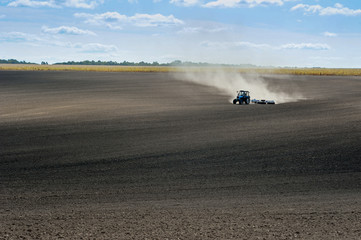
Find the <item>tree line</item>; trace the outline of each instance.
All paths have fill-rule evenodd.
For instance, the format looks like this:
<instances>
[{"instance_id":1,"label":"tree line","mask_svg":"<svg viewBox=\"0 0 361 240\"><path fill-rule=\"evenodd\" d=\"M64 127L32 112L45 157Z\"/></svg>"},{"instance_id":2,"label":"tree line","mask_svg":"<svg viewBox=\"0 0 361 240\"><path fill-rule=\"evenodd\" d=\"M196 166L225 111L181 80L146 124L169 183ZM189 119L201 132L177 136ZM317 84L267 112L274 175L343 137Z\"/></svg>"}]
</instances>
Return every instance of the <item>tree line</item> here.
<instances>
[{"instance_id":1,"label":"tree line","mask_svg":"<svg viewBox=\"0 0 361 240\"><path fill-rule=\"evenodd\" d=\"M186 66L184 67L193 66L197 66L201 67L206 66L233 67L256 68L257 66L250 64L214 64L203 62L197 62L199 63L187 61L183 62L180 60L176 60L169 63L159 63L155 61L151 63L142 61L140 62L133 62L125 61L121 62L111 61L103 61L85 60L83 61L71 61L55 63L52 65L96 65L119 66ZM6 60L0 59L0 64L37 64L33 63L24 61L19 61L15 59L10 59ZM48 65L48 62L41 61L41 65Z\"/></svg>"},{"instance_id":2,"label":"tree line","mask_svg":"<svg viewBox=\"0 0 361 240\"><path fill-rule=\"evenodd\" d=\"M111 61L99 61L101 60L96 61L92 60L93 61L86 60L84 61L70 61L66 62L54 63L54 65L109 65L130 66L228 66L251 68L257 67L257 66L250 64L214 64L203 62L197 62L199 63L188 61L183 62L180 60L176 60L169 63L160 63L156 62L156 61L151 63L142 61L140 62L133 62L125 61L121 62Z\"/></svg>"},{"instance_id":3,"label":"tree line","mask_svg":"<svg viewBox=\"0 0 361 240\"><path fill-rule=\"evenodd\" d=\"M4 59L0 59L0 64L36 64L34 63L23 61L19 61L15 59L10 59L6 60Z\"/></svg>"}]
</instances>

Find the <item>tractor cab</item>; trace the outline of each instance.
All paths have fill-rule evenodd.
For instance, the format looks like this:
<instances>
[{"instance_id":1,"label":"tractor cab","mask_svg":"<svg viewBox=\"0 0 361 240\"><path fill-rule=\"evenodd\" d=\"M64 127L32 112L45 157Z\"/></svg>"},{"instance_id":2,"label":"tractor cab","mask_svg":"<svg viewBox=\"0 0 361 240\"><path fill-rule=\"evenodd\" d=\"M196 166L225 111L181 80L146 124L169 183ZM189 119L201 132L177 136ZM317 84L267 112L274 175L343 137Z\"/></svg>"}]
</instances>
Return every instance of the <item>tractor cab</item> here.
<instances>
[{"instance_id":1,"label":"tractor cab","mask_svg":"<svg viewBox=\"0 0 361 240\"><path fill-rule=\"evenodd\" d=\"M250 96L249 91L241 90L239 91L237 91L237 95L235 99L233 100L233 104L236 104L238 102L240 104L244 104L242 103L249 104L250 102Z\"/></svg>"},{"instance_id":2,"label":"tractor cab","mask_svg":"<svg viewBox=\"0 0 361 240\"><path fill-rule=\"evenodd\" d=\"M249 91L239 90L241 91L237 91L238 95L237 93L237 97L249 97Z\"/></svg>"}]
</instances>

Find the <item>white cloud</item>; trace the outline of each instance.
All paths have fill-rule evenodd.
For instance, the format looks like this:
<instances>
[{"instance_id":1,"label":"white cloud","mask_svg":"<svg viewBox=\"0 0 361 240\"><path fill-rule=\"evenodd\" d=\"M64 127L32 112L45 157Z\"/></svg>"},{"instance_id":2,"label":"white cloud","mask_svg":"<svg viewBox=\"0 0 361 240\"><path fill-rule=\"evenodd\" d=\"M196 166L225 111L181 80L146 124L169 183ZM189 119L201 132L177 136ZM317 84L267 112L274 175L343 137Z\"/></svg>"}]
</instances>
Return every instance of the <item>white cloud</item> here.
<instances>
[{"instance_id":1,"label":"white cloud","mask_svg":"<svg viewBox=\"0 0 361 240\"><path fill-rule=\"evenodd\" d=\"M55 1L51 0L49 1L45 1L27 0L17 0L12 2L11 2L7 5L13 7L46 7L57 8L60 6L56 4Z\"/></svg>"},{"instance_id":2,"label":"white cloud","mask_svg":"<svg viewBox=\"0 0 361 240\"><path fill-rule=\"evenodd\" d=\"M253 7L261 5L269 4L282 5L284 4L285 0L215 0L217 1L212 1L207 3L202 6L207 7L224 7L229 8L238 7L242 5L248 6L249 7Z\"/></svg>"},{"instance_id":3,"label":"white cloud","mask_svg":"<svg viewBox=\"0 0 361 240\"><path fill-rule=\"evenodd\" d=\"M61 34L78 35L97 35L93 32L88 30L83 30L76 27L62 26L54 28L49 28L43 25L42 30L44 33L55 34Z\"/></svg>"},{"instance_id":4,"label":"white cloud","mask_svg":"<svg viewBox=\"0 0 361 240\"><path fill-rule=\"evenodd\" d=\"M303 4L299 4L291 8L291 11L296 11L294 10L302 9L307 12L315 13L321 10L322 8L322 6L318 5L311 5Z\"/></svg>"},{"instance_id":5,"label":"white cloud","mask_svg":"<svg viewBox=\"0 0 361 240\"><path fill-rule=\"evenodd\" d=\"M361 9L352 9L345 7L341 4L340 3L336 3L333 7L322 7L321 5L317 5L299 4L291 8L291 11L299 10L303 10L307 15L307 13L314 14L319 14L320 16L335 15L339 15L352 16L361 15Z\"/></svg>"},{"instance_id":6,"label":"white cloud","mask_svg":"<svg viewBox=\"0 0 361 240\"><path fill-rule=\"evenodd\" d=\"M56 8L65 7L78 8L93 9L100 4L102 4L104 0L91 0L93 1L85 0L48 0L44 1L34 0L16 0L9 3L8 6L13 7L45 7Z\"/></svg>"},{"instance_id":7,"label":"white cloud","mask_svg":"<svg viewBox=\"0 0 361 240\"><path fill-rule=\"evenodd\" d=\"M182 24L183 22L172 15L166 16L159 14L149 15L151 14L136 14L133 16L128 18L134 25L143 27L154 26L171 25L175 25Z\"/></svg>"},{"instance_id":8,"label":"white cloud","mask_svg":"<svg viewBox=\"0 0 361 240\"><path fill-rule=\"evenodd\" d=\"M181 30L176 33L180 34L189 34L198 33L202 31L202 29L198 27L186 27Z\"/></svg>"},{"instance_id":9,"label":"white cloud","mask_svg":"<svg viewBox=\"0 0 361 240\"><path fill-rule=\"evenodd\" d=\"M79 52L96 53L109 53L109 52L113 53L118 51L118 50L117 46L113 45L109 45L98 43L84 43L76 42L78 43L59 41L47 41L47 42L43 44L47 44L48 46L52 46L59 47L69 49L76 49L78 53Z\"/></svg>"},{"instance_id":10,"label":"white cloud","mask_svg":"<svg viewBox=\"0 0 361 240\"><path fill-rule=\"evenodd\" d=\"M201 3L201 1L199 0L170 0L170 3L183 6L191 6L196 5Z\"/></svg>"},{"instance_id":11,"label":"white cloud","mask_svg":"<svg viewBox=\"0 0 361 240\"><path fill-rule=\"evenodd\" d=\"M219 0L215 1L209 2L203 5L205 7L228 7L232 8L233 7L237 7L241 1L242 0Z\"/></svg>"},{"instance_id":12,"label":"white cloud","mask_svg":"<svg viewBox=\"0 0 361 240\"><path fill-rule=\"evenodd\" d=\"M317 50L329 50L330 46L326 44L318 43L290 43L279 46L274 46L267 44L260 43L244 42L243 41L237 42L212 42L206 41L201 43L201 46L205 47L218 48L224 49L241 48L261 49L264 50L272 50L293 49L297 49L302 50L300 49Z\"/></svg>"},{"instance_id":13,"label":"white cloud","mask_svg":"<svg viewBox=\"0 0 361 240\"><path fill-rule=\"evenodd\" d=\"M219 7L226 8L231 8L244 6L245 7L251 7L268 5L272 4L275 5L282 5L285 3L283 2L292 1L294 0L215 0L211 1L199 0L170 0L170 3L183 6L188 6L201 5L202 7L211 8Z\"/></svg>"},{"instance_id":14,"label":"white cloud","mask_svg":"<svg viewBox=\"0 0 361 240\"><path fill-rule=\"evenodd\" d=\"M270 49L273 47L267 44L260 44L248 42L241 42L243 41L235 42L215 42L205 41L201 43L201 46L215 48L227 49L230 48L247 48L266 49Z\"/></svg>"},{"instance_id":15,"label":"white cloud","mask_svg":"<svg viewBox=\"0 0 361 240\"><path fill-rule=\"evenodd\" d=\"M80 48L82 52L113 52L118 51L118 48L114 45L106 45L98 43L90 43L86 44L77 44L73 47Z\"/></svg>"},{"instance_id":16,"label":"white cloud","mask_svg":"<svg viewBox=\"0 0 361 240\"><path fill-rule=\"evenodd\" d=\"M115 29L121 29L123 25L131 25L141 27L149 27L164 26L184 24L182 23L184 22L174 17L173 15L165 16L161 14L136 14L132 16L121 15L117 12L105 12L107 13L97 14L75 13L75 17L83 18L87 19L84 22L97 25L105 25L110 28Z\"/></svg>"},{"instance_id":17,"label":"white cloud","mask_svg":"<svg viewBox=\"0 0 361 240\"><path fill-rule=\"evenodd\" d=\"M127 20L127 16L126 15L122 15L117 12L105 12L107 13L97 14L77 13L74 14L75 17L82 18L86 18L85 22L90 24L97 25L104 25L112 29L121 29L123 24L125 24Z\"/></svg>"},{"instance_id":18,"label":"white cloud","mask_svg":"<svg viewBox=\"0 0 361 240\"><path fill-rule=\"evenodd\" d=\"M96 0L92 1L84 0L66 0L64 4L66 7L81 8L89 9L93 9L100 4L103 3L103 0Z\"/></svg>"},{"instance_id":19,"label":"white cloud","mask_svg":"<svg viewBox=\"0 0 361 240\"><path fill-rule=\"evenodd\" d=\"M170 4L171 3L178 5L185 6L187 7L196 5L201 3L201 1L199 0L170 0Z\"/></svg>"},{"instance_id":20,"label":"white cloud","mask_svg":"<svg viewBox=\"0 0 361 240\"><path fill-rule=\"evenodd\" d=\"M330 48L330 46L326 44L318 43L288 43L290 44L285 44L281 46L280 45L280 49L301 49L318 50L329 50Z\"/></svg>"},{"instance_id":21,"label":"white cloud","mask_svg":"<svg viewBox=\"0 0 361 240\"><path fill-rule=\"evenodd\" d=\"M336 37L339 36L335 33L328 32L324 32L323 35L327 37Z\"/></svg>"},{"instance_id":22,"label":"white cloud","mask_svg":"<svg viewBox=\"0 0 361 240\"><path fill-rule=\"evenodd\" d=\"M224 27L207 27L209 28L201 27L184 27L184 28L176 33L181 34L187 34L208 33L217 33L222 32L228 30L228 28Z\"/></svg>"}]
</instances>

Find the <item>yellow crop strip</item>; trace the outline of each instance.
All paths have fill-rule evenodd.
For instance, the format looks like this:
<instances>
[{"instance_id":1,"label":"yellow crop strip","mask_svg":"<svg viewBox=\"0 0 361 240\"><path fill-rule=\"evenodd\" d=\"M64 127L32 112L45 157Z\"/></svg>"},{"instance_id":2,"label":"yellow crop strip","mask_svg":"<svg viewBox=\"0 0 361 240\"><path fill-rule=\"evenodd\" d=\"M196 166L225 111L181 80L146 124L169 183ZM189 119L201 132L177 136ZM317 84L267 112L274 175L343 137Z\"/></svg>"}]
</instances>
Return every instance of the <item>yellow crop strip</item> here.
<instances>
[{"instance_id":1,"label":"yellow crop strip","mask_svg":"<svg viewBox=\"0 0 361 240\"><path fill-rule=\"evenodd\" d=\"M327 75L344 76L361 76L361 69L330 68L248 68L226 67L185 67L163 66L116 66L94 65L47 65L25 64L0 64L0 70L23 71L83 71L106 72L186 72L193 71L191 72L216 71L232 71L242 73L276 74L299 75L322 75L329 76Z\"/></svg>"},{"instance_id":2,"label":"yellow crop strip","mask_svg":"<svg viewBox=\"0 0 361 240\"><path fill-rule=\"evenodd\" d=\"M0 70L26 71L83 71L106 72L165 72L176 71L176 69L172 67L154 66L149 67L147 66L106 66L100 65L102 66L96 65L44 65L22 64L0 64Z\"/></svg>"},{"instance_id":3,"label":"yellow crop strip","mask_svg":"<svg viewBox=\"0 0 361 240\"><path fill-rule=\"evenodd\" d=\"M335 68L305 68L301 69L297 68L291 69L293 68L280 68L278 69L274 69L270 70L270 73L279 74L300 75L312 75L339 76L361 76L361 69L355 69Z\"/></svg>"}]
</instances>

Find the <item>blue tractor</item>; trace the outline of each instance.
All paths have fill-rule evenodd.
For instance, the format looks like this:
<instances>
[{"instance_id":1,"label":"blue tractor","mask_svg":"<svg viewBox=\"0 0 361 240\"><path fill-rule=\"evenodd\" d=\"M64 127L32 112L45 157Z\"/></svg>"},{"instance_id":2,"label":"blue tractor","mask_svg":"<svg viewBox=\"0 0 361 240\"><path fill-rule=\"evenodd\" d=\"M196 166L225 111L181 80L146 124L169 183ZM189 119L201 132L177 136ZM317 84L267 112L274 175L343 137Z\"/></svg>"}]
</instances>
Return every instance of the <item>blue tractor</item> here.
<instances>
[{"instance_id":1,"label":"blue tractor","mask_svg":"<svg viewBox=\"0 0 361 240\"><path fill-rule=\"evenodd\" d=\"M233 100L233 104L236 104L238 102L240 104L249 104L250 102L250 98L249 91L239 90L241 91L237 91L237 95L235 99Z\"/></svg>"}]
</instances>

